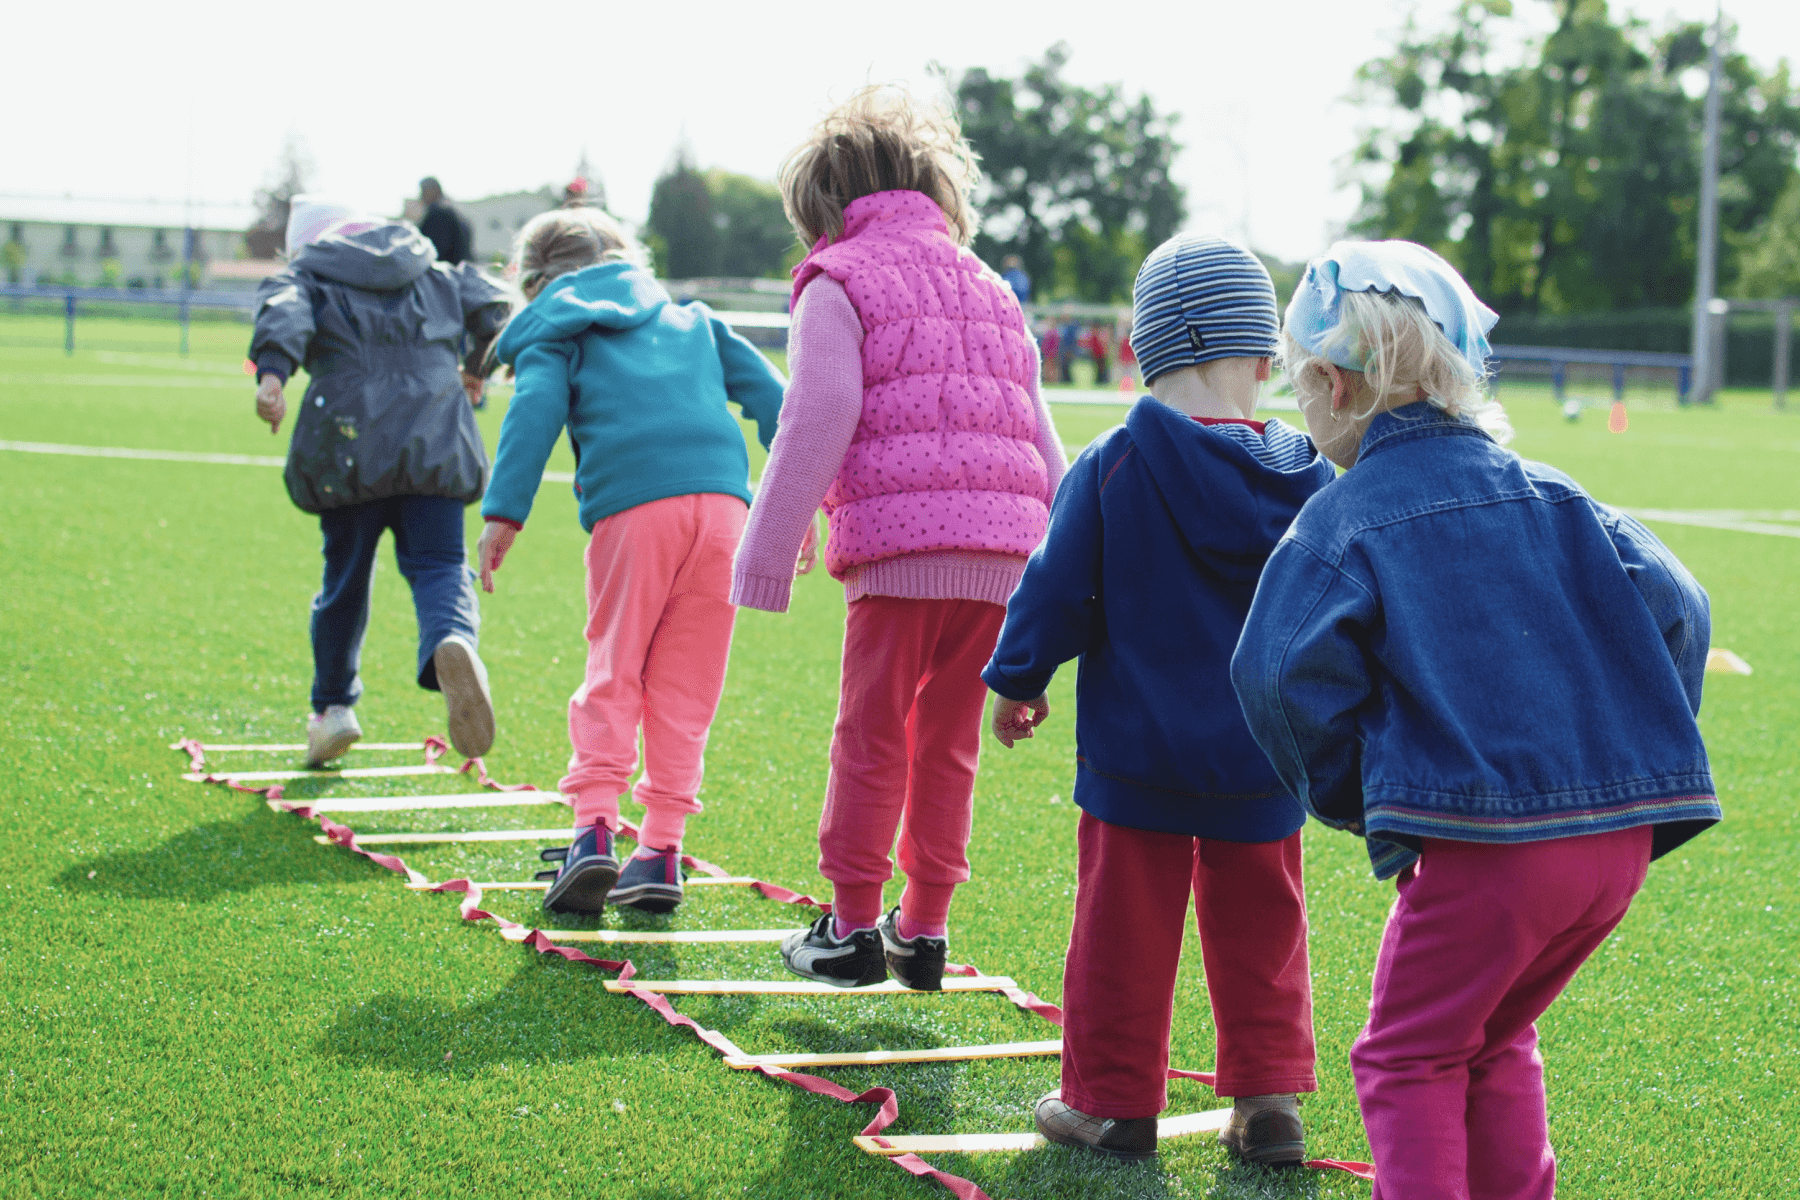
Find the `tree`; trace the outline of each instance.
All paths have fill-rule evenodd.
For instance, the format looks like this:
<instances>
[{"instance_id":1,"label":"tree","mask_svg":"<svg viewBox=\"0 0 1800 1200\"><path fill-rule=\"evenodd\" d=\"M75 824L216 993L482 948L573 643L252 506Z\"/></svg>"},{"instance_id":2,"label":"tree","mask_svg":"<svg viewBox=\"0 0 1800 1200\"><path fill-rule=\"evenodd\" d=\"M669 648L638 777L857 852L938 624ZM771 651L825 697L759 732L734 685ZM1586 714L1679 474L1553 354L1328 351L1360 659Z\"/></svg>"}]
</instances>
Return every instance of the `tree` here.
<instances>
[{"instance_id":1,"label":"tree","mask_svg":"<svg viewBox=\"0 0 1800 1200\"><path fill-rule=\"evenodd\" d=\"M796 235L785 214L780 190L771 182L714 169L704 175L712 208L713 222L718 232L718 274L731 278L784 277L783 259L796 244Z\"/></svg>"},{"instance_id":2,"label":"tree","mask_svg":"<svg viewBox=\"0 0 1800 1200\"><path fill-rule=\"evenodd\" d=\"M1735 293L1744 298L1775 298L1800 295L1800 178L1790 184L1769 216L1750 236L1741 240L1739 260L1740 270Z\"/></svg>"},{"instance_id":3,"label":"tree","mask_svg":"<svg viewBox=\"0 0 1800 1200\"><path fill-rule=\"evenodd\" d=\"M1367 236L1402 237L1431 245L1456 262L1479 293L1503 312L1550 312L1684 304L1692 291L1702 97L1689 96L1682 79L1707 57L1705 28L1681 24L1657 37L1640 21L1613 22L1605 0L1554 0L1558 26L1514 63L1501 62L1495 48L1514 11L1510 0L1462 0L1447 30L1428 34L1409 24L1393 54L1365 65L1359 74L1359 95L1385 109L1389 119L1366 134L1355 160L1364 178L1364 203L1354 229ZM1735 278L1734 242L1764 220L1792 175L1800 112L1784 68L1764 76L1742 54L1727 54L1720 220L1728 239L1720 278Z\"/></svg>"},{"instance_id":4,"label":"tree","mask_svg":"<svg viewBox=\"0 0 1800 1200\"><path fill-rule=\"evenodd\" d=\"M1070 48L1059 41L1015 80L978 67L959 74L943 72L966 136L980 156L985 177L976 197L982 223L974 250L992 264L1011 253L1021 256L1041 295L1062 295L1100 302L1128 300L1136 269L1147 251L1176 232L1185 214L1185 192L1169 175L1180 146L1173 137L1176 116L1157 113L1147 96L1129 100L1117 84L1087 89L1063 78Z\"/></svg>"},{"instance_id":5,"label":"tree","mask_svg":"<svg viewBox=\"0 0 1800 1200\"><path fill-rule=\"evenodd\" d=\"M682 279L717 276L720 262L719 237L711 196L704 177L696 170L691 149L685 143L678 148L670 169L654 183L647 227L660 244L658 270L665 278Z\"/></svg>"},{"instance_id":6,"label":"tree","mask_svg":"<svg viewBox=\"0 0 1800 1200\"><path fill-rule=\"evenodd\" d=\"M291 132L285 142L270 182L255 193L255 201L259 214L246 237L248 252L251 258L267 259L276 257L285 247L286 230L292 198L306 191L314 169L312 161L301 138Z\"/></svg>"}]
</instances>

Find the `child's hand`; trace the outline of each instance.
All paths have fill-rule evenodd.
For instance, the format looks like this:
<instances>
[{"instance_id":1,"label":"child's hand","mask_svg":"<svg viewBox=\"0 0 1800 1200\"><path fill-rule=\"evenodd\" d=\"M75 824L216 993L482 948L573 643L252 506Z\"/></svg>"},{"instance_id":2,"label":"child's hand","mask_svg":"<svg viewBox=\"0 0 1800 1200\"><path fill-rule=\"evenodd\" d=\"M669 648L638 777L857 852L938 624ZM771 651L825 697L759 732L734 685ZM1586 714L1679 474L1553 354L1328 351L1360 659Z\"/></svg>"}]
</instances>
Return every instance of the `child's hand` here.
<instances>
[{"instance_id":1,"label":"child's hand","mask_svg":"<svg viewBox=\"0 0 1800 1200\"><path fill-rule=\"evenodd\" d=\"M476 407L480 405L485 386L485 380L481 375L464 371L461 376L461 382L471 405Z\"/></svg>"},{"instance_id":2,"label":"child's hand","mask_svg":"<svg viewBox=\"0 0 1800 1200\"><path fill-rule=\"evenodd\" d=\"M817 549L818 541L816 517L809 520L799 553L795 571L796 577L810 573L817 566L818 556Z\"/></svg>"},{"instance_id":3,"label":"child's hand","mask_svg":"<svg viewBox=\"0 0 1800 1200\"><path fill-rule=\"evenodd\" d=\"M272 435L276 433L287 412L283 389L283 382L277 375L270 373L261 376L255 399L257 416L270 424Z\"/></svg>"},{"instance_id":4,"label":"child's hand","mask_svg":"<svg viewBox=\"0 0 1800 1200\"><path fill-rule=\"evenodd\" d=\"M1045 693L1030 701L1015 701L996 694L991 719L992 731L997 740L1010 749L1016 741L1033 737L1034 729L1048 717L1050 710Z\"/></svg>"},{"instance_id":5,"label":"child's hand","mask_svg":"<svg viewBox=\"0 0 1800 1200\"><path fill-rule=\"evenodd\" d=\"M518 532L511 525L498 521L490 520L485 523L476 548L476 556L482 587L488 593L494 593L493 572L499 569Z\"/></svg>"}]
</instances>

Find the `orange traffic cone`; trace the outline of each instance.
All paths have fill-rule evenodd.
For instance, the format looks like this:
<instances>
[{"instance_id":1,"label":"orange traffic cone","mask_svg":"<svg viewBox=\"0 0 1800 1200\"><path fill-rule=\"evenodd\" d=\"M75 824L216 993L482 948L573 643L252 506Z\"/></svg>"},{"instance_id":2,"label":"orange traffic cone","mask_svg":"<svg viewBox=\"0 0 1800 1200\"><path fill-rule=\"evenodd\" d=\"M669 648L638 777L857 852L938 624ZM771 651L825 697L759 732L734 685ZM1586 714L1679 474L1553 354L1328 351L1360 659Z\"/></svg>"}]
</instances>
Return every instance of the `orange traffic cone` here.
<instances>
[{"instance_id":1,"label":"orange traffic cone","mask_svg":"<svg viewBox=\"0 0 1800 1200\"><path fill-rule=\"evenodd\" d=\"M1624 433L1629 427L1629 422L1625 405L1623 401L1616 401L1611 409L1608 421L1608 428L1611 433Z\"/></svg>"},{"instance_id":2,"label":"orange traffic cone","mask_svg":"<svg viewBox=\"0 0 1800 1200\"><path fill-rule=\"evenodd\" d=\"M1129 394L1135 390L1135 377L1128 373L1121 375L1119 382L1118 389L1121 393Z\"/></svg>"}]
</instances>

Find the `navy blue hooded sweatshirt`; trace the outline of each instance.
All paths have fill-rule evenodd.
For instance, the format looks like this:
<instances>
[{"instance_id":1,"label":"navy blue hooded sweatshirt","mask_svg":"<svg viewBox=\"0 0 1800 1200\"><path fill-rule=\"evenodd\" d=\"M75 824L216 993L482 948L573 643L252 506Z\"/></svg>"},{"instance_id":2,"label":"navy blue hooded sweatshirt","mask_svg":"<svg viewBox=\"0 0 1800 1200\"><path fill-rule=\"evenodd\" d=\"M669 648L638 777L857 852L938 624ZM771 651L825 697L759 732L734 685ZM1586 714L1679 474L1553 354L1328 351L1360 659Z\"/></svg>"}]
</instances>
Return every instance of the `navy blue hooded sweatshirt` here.
<instances>
[{"instance_id":1,"label":"navy blue hooded sweatshirt","mask_svg":"<svg viewBox=\"0 0 1800 1200\"><path fill-rule=\"evenodd\" d=\"M1101 436L1078 456L1058 489L1045 542L1031 555L984 679L997 694L1025 701L1042 695L1059 664L1079 655L1075 802L1095 817L1119 826L1247 843L1281 840L1300 828L1305 816L1251 736L1231 683L1230 662L1265 562L1306 500L1336 476L1305 434L1272 420L1259 436L1249 424L1204 424L1146 396L1133 407L1125 424Z\"/></svg>"}]
</instances>

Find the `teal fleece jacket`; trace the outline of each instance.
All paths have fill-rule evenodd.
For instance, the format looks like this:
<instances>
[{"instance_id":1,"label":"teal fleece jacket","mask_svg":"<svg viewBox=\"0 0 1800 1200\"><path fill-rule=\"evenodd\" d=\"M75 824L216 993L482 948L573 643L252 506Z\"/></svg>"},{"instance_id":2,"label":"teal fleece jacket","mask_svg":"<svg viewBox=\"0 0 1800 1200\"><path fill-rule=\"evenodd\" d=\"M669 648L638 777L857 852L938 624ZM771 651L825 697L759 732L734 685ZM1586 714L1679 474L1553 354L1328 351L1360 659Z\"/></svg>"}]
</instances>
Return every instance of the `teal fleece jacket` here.
<instances>
[{"instance_id":1,"label":"teal fleece jacket","mask_svg":"<svg viewBox=\"0 0 1800 1200\"><path fill-rule=\"evenodd\" d=\"M556 439L566 427L577 461L575 489L584 530L616 513L660 498L705 493L733 494L749 504L748 457L741 430L726 404L731 400L755 423L765 450L774 438L784 390L784 378L757 349L701 304L676 304L647 270L617 261L588 267L555 279L507 324L495 348L499 361L512 365L517 386L505 417L482 510L484 518L524 527Z\"/></svg>"}]
</instances>

